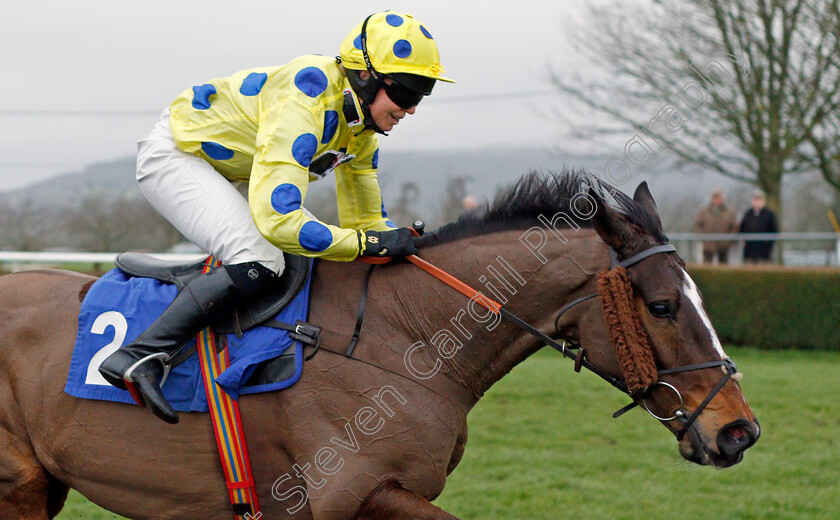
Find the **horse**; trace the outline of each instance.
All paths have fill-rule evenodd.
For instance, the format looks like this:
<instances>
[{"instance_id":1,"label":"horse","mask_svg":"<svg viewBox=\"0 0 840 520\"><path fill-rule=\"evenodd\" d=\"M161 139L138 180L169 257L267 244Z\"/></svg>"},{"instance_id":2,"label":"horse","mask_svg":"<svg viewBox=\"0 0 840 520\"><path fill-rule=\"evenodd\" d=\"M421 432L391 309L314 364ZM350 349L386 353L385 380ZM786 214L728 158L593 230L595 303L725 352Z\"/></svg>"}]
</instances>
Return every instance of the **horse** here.
<instances>
[{"instance_id":1,"label":"horse","mask_svg":"<svg viewBox=\"0 0 840 520\"><path fill-rule=\"evenodd\" d=\"M655 391L631 395L677 437L678 451L687 461L723 468L738 463L761 431L735 377L727 377L726 356L704 310L700 295L678 255L669 248L653 198L643 182L631 198L582 172L528 174L492 201L417 241L421 258L474 286L526 325L509 322L405 261L376 267L370 278L359 341L350 358L344 353L354 328L368 265L320 261L312 277L310 322L322 328L320 350L307 362L300 382L285 391L241 396L240 407L264 517L325 520L458 519L432 503L463 456L467 440L467 413L495 382L546 344L581 344L586 352L576 360L616 383L624 377L597 294L598 275L616 262L637 257L625 270L631 287L627 297L656 364ZM0 280L0 510L8 520L52 519L61 509L70 487L110 511L136 519L230 519L231 513L209 416L185 412L177 425L165 424L138 406L77 399L63 392L76 334L81 299L94 278L58 269L5 274ZM700 368L667 372L682 365Z\"/></svg>"}]
</instances>

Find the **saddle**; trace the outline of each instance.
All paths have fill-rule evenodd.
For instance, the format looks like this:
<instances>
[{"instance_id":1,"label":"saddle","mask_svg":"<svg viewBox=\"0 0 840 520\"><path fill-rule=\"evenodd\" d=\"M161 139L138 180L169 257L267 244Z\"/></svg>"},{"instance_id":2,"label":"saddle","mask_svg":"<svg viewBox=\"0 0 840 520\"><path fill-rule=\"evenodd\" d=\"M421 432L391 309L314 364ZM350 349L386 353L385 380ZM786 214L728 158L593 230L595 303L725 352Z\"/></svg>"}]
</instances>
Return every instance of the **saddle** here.
<instances>
[{"instance_id":1,"label":"saddle","mask_svg":"<svg viewBox=\"0 0 840 520\"><path fill-rule=\"evenodd\" d=\"M308 258L284 252L285 268L281 276L271 282L271 287L261 296L211 324L215 332L224 334L233 333L240 337L243 332L272 318L290 302L300 291L309 275L311 265ZM118 255L115 260L115 265L124 272L134 276L152 278L162 282L174 284L180 290L195 277L201 275L204 260L188 264L162 260L144 254L129 252Z\"/></svg>"},{"instance_id":2,"label":"saddle","mask_svg":"<svg viewBox=\"0 0 840 520\"><path fill-rule=\"evenodd\" d=\"M307 344L318 346L320 329L300 320L292 326L272 319L300 292L310 275L311 261L305 257L284 252L285 268L281 276L269 282L271 286L259 297L213 321L210 326L217 335L234 334L241 338L243 332L260 325L288 330L293 338ZM205 260L189 263L165 261L146 254L127 252L116 256L115 265L122 271L133 276L149 278L175 285L180 291L194 278L201 275ZM264 361L247 381L245 386L257 385L282 379L294 372L294 353L290 352L272 360ZM194 353L194 347L175 354L172 365L179 363Z\"/></svg>"}]
</instances>

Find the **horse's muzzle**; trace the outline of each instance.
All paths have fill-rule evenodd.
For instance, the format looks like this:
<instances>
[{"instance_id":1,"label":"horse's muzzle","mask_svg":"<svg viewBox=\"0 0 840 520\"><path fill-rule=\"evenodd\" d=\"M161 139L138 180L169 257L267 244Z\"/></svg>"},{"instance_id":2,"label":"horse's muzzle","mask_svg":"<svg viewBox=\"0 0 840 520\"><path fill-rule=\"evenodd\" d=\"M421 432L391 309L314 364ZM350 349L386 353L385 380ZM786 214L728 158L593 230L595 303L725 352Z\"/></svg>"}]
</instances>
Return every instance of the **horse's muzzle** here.
<instances>
[{"instance_id":1,"label":"horse's muzzle","mask_svg":"<svg viewBox=\"0 0 840 520\"><path fill-rule=\"evenodd\" d=\"M726 468L741 462L744 452L756 442L760 435L760 427L757 421L753 422L743 418L725 425L718 430L716 438L717 444L716 448L711 442L704 444L703 437L696 428L691 428L679 444L680 452L685 459L700 465L710 465L716 468Z\"/></svg>"},{"instance_id":2,"label":"horse's muzzle","mask_svg":"<svg viewBox=\"0 0 840 520\"><path fill-rule=\"evenodd\" d=\"M744 451L753 445L758 439L760 435L760 427L757 422L753 423L745 419L739 419L721 428L718 433L717 440L721 460L717 460L715 465L719 467L727 467L742 461Z\"/></svg>"}]
</instances>

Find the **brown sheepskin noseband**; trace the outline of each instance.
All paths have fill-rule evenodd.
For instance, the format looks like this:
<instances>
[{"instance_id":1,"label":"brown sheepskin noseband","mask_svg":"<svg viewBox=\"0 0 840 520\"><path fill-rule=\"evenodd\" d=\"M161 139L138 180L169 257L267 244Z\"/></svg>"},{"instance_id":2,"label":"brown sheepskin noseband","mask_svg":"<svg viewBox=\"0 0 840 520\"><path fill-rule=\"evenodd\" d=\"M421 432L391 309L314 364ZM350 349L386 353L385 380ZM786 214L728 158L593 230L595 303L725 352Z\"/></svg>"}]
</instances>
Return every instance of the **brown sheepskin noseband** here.
<instances>
[{"instance_id":1,"label":"brown sheepskin noseband","mask_svg":"<svg viewBox=\"0 0 840 520\"><path fill-rule=\"evenodd\" d=\"M633 290L625 267L618 266L609 270L603 271L598 275L598 289L610 340L629 392L634 393L642 391L658 380L658 375L647 333L643 327L635 307Z\"/></svg>"}]
</instances>

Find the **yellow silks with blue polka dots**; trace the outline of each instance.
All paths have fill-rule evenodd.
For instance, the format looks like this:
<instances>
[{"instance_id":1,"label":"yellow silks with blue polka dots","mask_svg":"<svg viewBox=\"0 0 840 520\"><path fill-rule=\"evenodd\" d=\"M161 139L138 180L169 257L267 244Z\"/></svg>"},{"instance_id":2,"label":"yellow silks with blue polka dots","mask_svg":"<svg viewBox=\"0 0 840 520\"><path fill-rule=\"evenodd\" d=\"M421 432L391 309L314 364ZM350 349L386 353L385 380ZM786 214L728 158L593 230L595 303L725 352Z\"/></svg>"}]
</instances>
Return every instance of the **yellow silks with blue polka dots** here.
<instances>
[{"instance_id":1,"label":"yellow silks with blue polka dots","mask_svg":"<svg viewBox=\"0 0 840 520\"><path fill-rule=\"evenodd\" d=\"M351 86L333 58L320 56L303 56L281 66L245 70L225 78L218 78L185 90L170 106L172 134L179 148L202 157L229 180L249 182L249 205L257 227L270 243L287 252L334 260L352 261L359 253L358 230L386 230L396 226L386 218L377 177L379 140L377 135L360 123L350 126L344 115L344 94ZM309 182L323 177L333 170L336 176L337 200L341 227L325 224L309 216L302 210ZM358 113L358 98L350 91Z\"/></svg>"}]
</instances>

